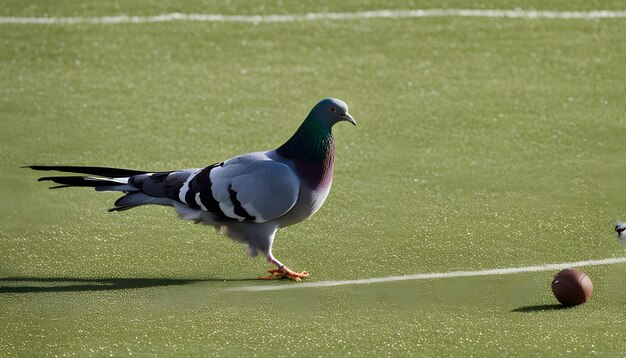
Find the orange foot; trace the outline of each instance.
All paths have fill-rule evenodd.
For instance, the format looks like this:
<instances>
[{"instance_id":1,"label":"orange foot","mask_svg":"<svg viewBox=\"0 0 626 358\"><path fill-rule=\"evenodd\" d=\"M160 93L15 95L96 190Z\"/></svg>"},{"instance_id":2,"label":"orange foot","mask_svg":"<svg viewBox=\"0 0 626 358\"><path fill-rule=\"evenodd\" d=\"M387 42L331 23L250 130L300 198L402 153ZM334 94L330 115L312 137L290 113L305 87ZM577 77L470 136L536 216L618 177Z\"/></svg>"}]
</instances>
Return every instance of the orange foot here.
<instances>
[{"instance_id":1,"label":"orange foot","mask_svg":"<svg viewBox=\"0 0 626 358\"><path fill-rule=\"evenodd\" d=\"M300 282L302 278L306 278L309 276L308 272L304 271L300 273L297 273L284 266L282 268L276 269L270 269L267 271L271 274L268 276L260 277L260 279L269 280L281 278L288 278L293 280L297 282Z\"/></svg>"}]
</instances>

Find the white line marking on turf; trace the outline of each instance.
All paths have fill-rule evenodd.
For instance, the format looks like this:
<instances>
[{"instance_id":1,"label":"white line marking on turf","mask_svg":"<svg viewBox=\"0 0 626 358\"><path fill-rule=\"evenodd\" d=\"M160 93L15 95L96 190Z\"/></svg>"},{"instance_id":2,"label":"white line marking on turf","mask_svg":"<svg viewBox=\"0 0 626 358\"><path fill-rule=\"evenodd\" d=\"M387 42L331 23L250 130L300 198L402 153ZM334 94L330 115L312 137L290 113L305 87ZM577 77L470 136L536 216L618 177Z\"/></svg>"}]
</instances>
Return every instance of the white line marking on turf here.
<instances>
[{"instance_id":1,"label":"white line marking on turf","mask_svg":"<svg viewBox=\"0 0 626 358\"><path fill-rule=\"evenodd\" d=\"M252 286L240 287L228 289L232 291L268 291L292 289L328 287L336 286L366 284L413 280L426 280L442 278L467 277L514 274L521 273L560 270L565 268L604 265L626 263L626 257L621 257L598 260L592 260L573 262L524 267L491 269L475 271L459 271L435 273L417 274L352 280L334 281L327 281L308 283L302 283L290 285L274 285Z\"/></svg>"},{"instance_id":2,"label":"white line marking on turf","mask_svg":"<svg viewBox=\"0 0 626 358\"><path fill-rule=\"evenodd\" d=\"M151 16L131 16L125 15L98 17L0 17L0 24L46 24L50 25L83 23L92 24L154 23L180 21L203 22L271 23L305 21L389 18L457 17L500 18L549 19L576 19L591 20L613 18L626 18L626 11L599 10L595 11L547 11L515 9L511 10L485 9L481 10L471 9L418 9L416 10L382 10L355 12L329 12L300 14L241 15L205 14L190 14L174 13Z\"/></svg>"}]
</instances>

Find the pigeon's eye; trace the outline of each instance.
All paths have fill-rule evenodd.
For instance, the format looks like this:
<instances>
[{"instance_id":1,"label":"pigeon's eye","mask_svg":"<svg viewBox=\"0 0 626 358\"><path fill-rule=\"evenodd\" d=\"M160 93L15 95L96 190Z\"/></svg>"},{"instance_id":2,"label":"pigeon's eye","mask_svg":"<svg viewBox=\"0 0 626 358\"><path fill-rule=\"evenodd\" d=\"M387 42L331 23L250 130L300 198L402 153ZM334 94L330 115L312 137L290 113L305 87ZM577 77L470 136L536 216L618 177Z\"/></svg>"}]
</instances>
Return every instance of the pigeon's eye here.
<instances>
[{"instance_id":1,"label":"pigeon's eye","mask_svg":"<svg viewBox=\"0 0 626 358\"><path fill-rule=\"evenodd\" d=\"M330 110L332 112L336 112L336 108L335 107L331 107Z\"/></svg>"}]
</instances>

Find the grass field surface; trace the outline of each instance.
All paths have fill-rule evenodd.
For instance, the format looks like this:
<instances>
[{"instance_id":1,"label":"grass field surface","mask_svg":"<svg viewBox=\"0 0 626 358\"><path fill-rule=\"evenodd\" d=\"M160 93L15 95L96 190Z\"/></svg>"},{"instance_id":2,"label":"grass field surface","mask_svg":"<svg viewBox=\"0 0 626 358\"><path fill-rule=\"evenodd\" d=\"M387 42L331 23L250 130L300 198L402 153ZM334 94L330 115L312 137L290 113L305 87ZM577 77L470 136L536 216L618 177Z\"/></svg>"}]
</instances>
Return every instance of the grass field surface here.
<instances>
[{"instance_id":1,"label":"grass field surface","mask_svg":"<svg viewBox=\"0 0 626 358\"><path fill-rule=\"evenodd\" d=\"M134 24L0 24L0 356L7 356L342 356L486 356L623 355L626 350L626 264L582 267L595 283L590 303L562 310L549 289L554 272L544 271L498 276L448 278L260 292L232 290L269 284L255 279L270 266L263 260L246 258L242 247L207 227L179 221L171 208L145 207L119 213L106 213L118 195L81 189L51 190L35 180L39 174L19 167L34 164L92 165L162 170L204 166L246 152L276 148L290 136L319 99L331 96L346 100L359 126L336 125L335 180L328 201L312 219L279 232L273 250L276 257L291 268L312 273L307 282L273 281L276 286L426 273L493 269L625 257L626 251L615 239L612 227L617 219L626 218L624 130L626 126L626 19L577 20L444 17L297 21L282 23L175 22ZM175 12L234 15L303 14L311 12L351 12L385 9L528 9L562 11L626 10L622 1L474 1L358 2L183 2L2 1L0 17L53 17L148 16Z\"/></svg>"}]
</instances>

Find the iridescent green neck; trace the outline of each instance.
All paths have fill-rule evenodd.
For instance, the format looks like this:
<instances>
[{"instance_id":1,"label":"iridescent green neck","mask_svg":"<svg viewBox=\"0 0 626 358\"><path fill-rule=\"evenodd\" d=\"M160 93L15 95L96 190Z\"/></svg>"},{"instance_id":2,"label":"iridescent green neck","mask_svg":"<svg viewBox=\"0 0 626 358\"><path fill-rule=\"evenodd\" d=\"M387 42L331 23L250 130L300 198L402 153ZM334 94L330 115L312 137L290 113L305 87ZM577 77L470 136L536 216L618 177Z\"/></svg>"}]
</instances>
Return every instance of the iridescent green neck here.
<instances>
[{"instance_id":1,"label":"iridescent green neck","mask_svg":"<svg viewBox=\"0 0 626 358\"><path fill-rule=\"evenodd\" d=\"M334 155L334 140L330 125L323 121L307 117L295 133L287 142L277 149L277 153L286 158L325 162Z\"/></svg>"}]
</instances>

